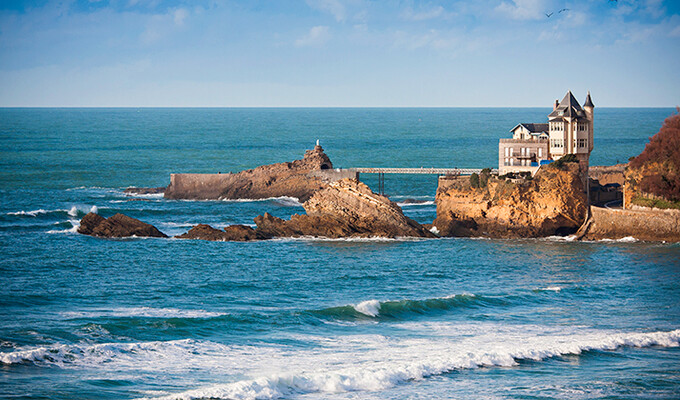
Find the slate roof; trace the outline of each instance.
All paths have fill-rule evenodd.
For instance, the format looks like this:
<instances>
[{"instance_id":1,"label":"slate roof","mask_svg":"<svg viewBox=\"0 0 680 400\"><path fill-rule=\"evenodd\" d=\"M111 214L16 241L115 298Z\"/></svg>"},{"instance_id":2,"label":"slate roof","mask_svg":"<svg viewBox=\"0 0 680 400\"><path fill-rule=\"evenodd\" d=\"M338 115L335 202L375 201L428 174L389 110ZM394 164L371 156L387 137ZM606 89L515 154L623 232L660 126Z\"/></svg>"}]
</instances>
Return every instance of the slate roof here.
<instances>
[{"instance_id":1,"label":"slate roof","mask_svg":"<svg viewBox=\"0 0 680 400\"><path fill-rule=\"evenodd\" d=\"M548 115L549 119L576 118L585 118L586 114L578 102L569 90L556 109Z\"/></svg>"},{"instance_id":2,"label":"slate roof","mask_svg":"<svg viewBox=\"0 0 680 400\"><path fill-rule=\"evenodd\" d=\"M514 132L518 127L522 126L526 128L531 134L535 133L548 132L549 127L549 123L520 123L512 129L511 128L510 132Z\"/></svg>"},{"instance_id":3,"label":"slate roof","mask_svg":"<svg viewBox=\"0 0 680 400\"><path fill-rule=\"evenodd\" d=\"M584 104L584 107L595 107L593 103L592 102L591 96L589 90Z\"/></svg>"}]
</instances>

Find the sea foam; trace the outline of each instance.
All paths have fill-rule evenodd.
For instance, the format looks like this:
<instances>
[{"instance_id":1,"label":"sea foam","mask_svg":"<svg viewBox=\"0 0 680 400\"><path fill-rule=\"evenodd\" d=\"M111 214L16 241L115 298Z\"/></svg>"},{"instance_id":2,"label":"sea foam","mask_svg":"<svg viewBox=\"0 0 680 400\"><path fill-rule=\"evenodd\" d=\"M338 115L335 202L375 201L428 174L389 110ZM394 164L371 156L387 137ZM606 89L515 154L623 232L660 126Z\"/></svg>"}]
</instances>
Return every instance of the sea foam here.
<instances>
[{"instance_id":1,"label":"sea foam","mask_svg":"<svg viewBox=\"0 0 680 400\"><path fill-rule=\"evenodd\" d=\"M459 369L472 369L482 367L504 367L515 366L521 360L539 361L558 356L575 355L594 350L606 351L624 347L645 347L654 346L677 347L680 342L680 329L669 332L631 333L593 333L578 335L535 337L523 342L505 342L500 340L492 345L481 346L472 342L463 348L458 343L449 343L445 346L434 346L428 350L426 341L410 340L405 343L389 343L390 350L384 349L386 358L378 362L365 363L360 357L345 368L313 372L308 369L301 371L243 380L235 382L215 385L156 398L157 400L214 398L219 399L277 399L301 394L383 390L403 383L449 372ZM410 353L412 357L404 357L404 353Z\"/></svg>"},{"instance_id":2,"label":"sea foam","mask_svg":"<svg viewBox=\"0 0 680 400\"><path fill-rule=\"evenodd\" d=\"M128 317L166 318L209 318L222 316L227 314L222 313L205 311L206 310L184 310L173 308L132 307L128 308L117 308L109 310L104 309L87 311L72 311L59 313L63 318L88 318L111 317L119 318Z\"/></svg>"}]
</instances>

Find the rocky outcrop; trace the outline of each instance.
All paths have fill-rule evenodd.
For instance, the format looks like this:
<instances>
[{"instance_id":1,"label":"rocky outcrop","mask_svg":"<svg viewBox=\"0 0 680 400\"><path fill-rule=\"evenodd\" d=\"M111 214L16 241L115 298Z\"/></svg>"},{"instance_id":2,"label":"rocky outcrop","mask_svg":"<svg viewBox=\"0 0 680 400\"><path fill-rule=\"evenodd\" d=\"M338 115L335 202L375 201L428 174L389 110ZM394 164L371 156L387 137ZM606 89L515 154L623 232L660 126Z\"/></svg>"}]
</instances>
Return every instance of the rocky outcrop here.
<instances>
[{"instance_id":1,"label":"rocky outcrop","mask_svg":"<svg viewBox=\"0 0 680 400\"><path fill-rule=\"evenodd\" d=\"M317 191L326 187L333 177L332 164L329 158L320 146L316 146L313 150L308 150L301 160L261 166L256 168L236 173L216 174L172 174L171 183L165 191L164 197L170 199L193 199L197 200L216 199L257 199L286 196L298 198L302 202L306 201Z\"/></svg>"},{"instance_id":2,"label":"rocky outcrop","mask_svg":"<svg viewBox=\"0 0 680 400\"><path fill-rule=\"evenodd\" d=\"M112 238L133 237L131 236L142 237L168 237L152 225L119 213L108 218L104 218L94 213L89 213L82 218L78 233L99 237Z\"/></svg>"},{"instance_id":3,"label":"rocky outcrop","mask_svg":"<svg viewBox=\"0 0 680 400\"><path fill-rule=\"evenodd\" d=\"M213 241L250 241L258 238L254 229L248 226L242 225L231 225L222 230L217 229L205 224L199 224L184 234L176 236L176 238L183 239L195 239Z\"/></svg>"},{"instance_id":4,"label":"rocky outcrop","mask_svg":"<svg viewBox=\"0 0 680 400\"><path fill-rule=\"evenodd\" d=\"M404 216L401 208L386 197L374 193L364 184L353 179L344 179L329 184L327 188L317 192L303 205L307 213L306 215L293 215L290 220L286 221L268 214L255 218L258 234L263 237L292 237L309 236L335 238L348 237L419 237L432 238L436 236L416 222Z\"/></svg>"},{"instance_id":5,"label":"rocky outcrop","mask_svg":"<svg viewBox=\"0 0 680 400\"><path fill-rule=\"evenodd\" d=\"M578 163L565 163L559 167L549 165L542 167L533 179L522 182L512 182L496 178L490 178L485 188L471 188L469 180L462 177L454 179L441 178L436 197L437 217L433 223L441 236L479 236L505 238L518 237L539 237L575 233L586 219L588 202L579 173Z\"/></svg>"}]
</instances>

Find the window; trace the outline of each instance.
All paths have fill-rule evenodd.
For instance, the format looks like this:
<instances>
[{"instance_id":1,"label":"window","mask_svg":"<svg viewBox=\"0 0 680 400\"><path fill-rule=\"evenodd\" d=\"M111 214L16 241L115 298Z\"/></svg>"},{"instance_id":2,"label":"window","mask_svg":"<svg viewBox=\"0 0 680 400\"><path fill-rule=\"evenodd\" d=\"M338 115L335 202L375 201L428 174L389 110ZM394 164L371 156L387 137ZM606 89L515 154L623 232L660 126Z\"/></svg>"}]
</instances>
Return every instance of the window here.
<instances>
[{"instance_id":1,"label":"window","mask_svg":"<svg viewBox=\"0 0 680 400\"><path fill-rule=\"evenodd\" d=\"M542 148L538 148L538 158L542 158Z\"/></svg>"},{"instance_id":2,"label":"window","mask_svg":"<svg viewBox=\"0 0 680 400\"><path fill-rule=\"evenodd\" d=\"M510 165L509 160L508 158L505 158L504 162L504 166L508 166Z\"/></svg>"},{"instance_id":3,"label":"window","mask_svg":"<svg viewBox=\"0 0 680 400\"><path fill-rule=\"evenodd\" d=\"M505 157L508 157L509 155L509 148L506 147L504 150L504 153ZM506 158L506 163L507 163L507 159Z\"/></svg>"},{"instance_id":4,"label":"window","mask_svg":"<svg viewBox=\"0 0 680 400\"><path fill-rule=\"evenodd\" d=\"M556 148L562 148L564 147L564 143L563 139L551 139L551 147Z\"/></svg>"},{"instance_id":5,"label":"window","mask_svg":"<svg viewBox=\"0 0 680 400\"><path fill-rule=\"evenodd\" d=\"M514 165L514 161L511 157L509 161L510 161L510 166L513 166Z\"/></svg>"},{"instance_id":6,"label":"window","mask_svg":"<svg viewBox=\"0 0 680 400\"><path fill-rule=\"evenodd\" d=\"M587 148L588 146L588 140L586 139L578 139L578 147L581 148Z\"/></svg>"}]
</instances>

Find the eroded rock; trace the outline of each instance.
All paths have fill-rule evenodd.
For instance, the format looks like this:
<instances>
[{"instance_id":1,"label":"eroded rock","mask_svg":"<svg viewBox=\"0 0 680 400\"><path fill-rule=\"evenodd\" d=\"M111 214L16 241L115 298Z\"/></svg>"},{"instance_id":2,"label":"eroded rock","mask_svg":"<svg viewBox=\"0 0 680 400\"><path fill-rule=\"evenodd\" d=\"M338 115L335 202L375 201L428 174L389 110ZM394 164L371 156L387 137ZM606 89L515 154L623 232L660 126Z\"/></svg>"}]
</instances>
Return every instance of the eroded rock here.
<instances>
[{"instance_id":1,"label":"eroded rock","mask_svg":"<svg viewBox=\"0 0 680 400\"><path fill-rule=\"evenodd\" d=\"M352 237L416 237L435 238L434 234L415 221L405 216L399 206L386 197L374 193L364 184L353 179L345 179L328 184L328 187L315 193L304 205L307 215L293 215L290 220L286 221L268 214L255 218L258 234L263 237L290 237L309 236L335 238Z\"/></svg>"},{"instance_id":2,"label":"eroded rock","mask_svg":"<svg viewBox=\"0 0 680 400\"><path fill-rule=\"evenodd\" d=\"M463 177L449 180L441 178L436 197L437 217L433 224L442 236L478 236L508 238L513 237L540 237L575 233L583 223L587 215L587 199L579 173L578 163L566 163L562 168L542 167L533 180L521 183L515 183L504 180L490 179L486 188L471 188Z\"/></svg>"},{"instance_id":3,"label":"eroded rock","mask_svg":"<svg viewBox=\"0 0 680 400\"><path fill-rule=\"evenodd\" d=\"M315 192L326 187L334 178L334 174L343 174L332 170L333 166L329 158L323 151L322 146L317 146L312 150L306 151L303 159L294 161L261 166L256 168L236 173L212 174L172 174L171 183L165 191L164 198L173 199L258 199L287 196L296 198L303 202L310 198Z\"/></svg>"},{"instance_id":4,"label":"eroded rock","mask_svg":"<svg viewBox=\"0 0 680 400\"><path fill-rule=\"evenodd\" d=\"M199 224L184 234L176 236L176 238L183 239L194 239L214 241L248 241L258 239L254 229L248 226L242 225L232 225L225 228L225 230L220 230L212 227L206 224Z\"/></svg>"},{"instance_id":5,"label":"eroded rock","mask_svg":"<svg viewBox=\"0 0 680 400\"><path fill-rule=\"evenodd\" d=\"M143 222L137 219L118 213L108 218L104 218L94 213L89 213L84 216L78 229L78 233L99 237L112 238L133 237L131 236L142 237L168 237L152 225Z\"/></svg>"}]
</instances>

